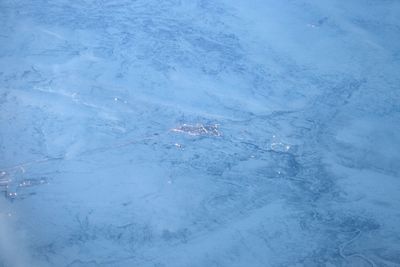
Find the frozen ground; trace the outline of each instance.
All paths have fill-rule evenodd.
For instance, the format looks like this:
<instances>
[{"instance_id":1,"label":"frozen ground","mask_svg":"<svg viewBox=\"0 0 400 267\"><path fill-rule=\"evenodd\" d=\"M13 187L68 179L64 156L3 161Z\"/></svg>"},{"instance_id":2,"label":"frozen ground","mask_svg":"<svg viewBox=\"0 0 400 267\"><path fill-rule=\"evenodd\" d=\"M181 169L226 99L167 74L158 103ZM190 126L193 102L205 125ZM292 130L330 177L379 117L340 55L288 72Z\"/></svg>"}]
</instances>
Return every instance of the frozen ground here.
<instances>
[{"instance_id":1,"label":"frozen ground","mask_svg":"<svg viewBox=\"0 0 400 267\"><path fill-rule=\"evenodd\" d=\"M188 267L343 266L400 266L400 2L396 0L281 0L250 1L110 0L0 0L0 192L0 266L93 266Z\"/></svg>"}]
</instances>

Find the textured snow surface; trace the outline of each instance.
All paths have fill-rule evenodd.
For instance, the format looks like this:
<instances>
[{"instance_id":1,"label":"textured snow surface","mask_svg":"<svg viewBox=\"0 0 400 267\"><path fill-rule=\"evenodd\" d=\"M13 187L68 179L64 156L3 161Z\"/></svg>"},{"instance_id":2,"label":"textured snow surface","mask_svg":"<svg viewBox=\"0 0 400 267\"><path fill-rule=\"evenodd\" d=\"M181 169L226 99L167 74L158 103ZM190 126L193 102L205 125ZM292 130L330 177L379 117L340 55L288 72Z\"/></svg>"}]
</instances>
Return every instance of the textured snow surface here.
<instances>
[{"instance_id":1,"label":"textured snow surface","mask_svg":"<svg viewBox=\"0 0 400 267\"><path fill-rule=\"evenodd\" d=\"M334 266L400 266L400 2L396 0L303 0L199 1L161 0L0 0L0 226L0 267L83 266L197 267Z\"/></svg>"}]
</instances>

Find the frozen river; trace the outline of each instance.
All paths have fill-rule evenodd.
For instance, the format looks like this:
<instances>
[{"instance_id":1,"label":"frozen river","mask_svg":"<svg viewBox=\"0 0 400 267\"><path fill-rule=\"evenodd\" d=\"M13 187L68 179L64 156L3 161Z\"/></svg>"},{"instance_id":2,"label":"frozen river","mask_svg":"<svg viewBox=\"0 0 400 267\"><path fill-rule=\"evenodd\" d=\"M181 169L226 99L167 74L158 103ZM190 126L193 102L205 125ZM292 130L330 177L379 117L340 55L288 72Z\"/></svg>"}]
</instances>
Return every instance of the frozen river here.
<instances>
[{"instance_id":1,"label":"frozen river","mask_svg":"<svg viewBox=\"0 0 400 267\"><path fill-rule=\"evenodd\" d=\"M190 1L170 0L0 0L0 267L82 266L173 267L400 266L400 2L396 0L277 0L253 1L205 0Z\"/></svg>"}]
</instances>

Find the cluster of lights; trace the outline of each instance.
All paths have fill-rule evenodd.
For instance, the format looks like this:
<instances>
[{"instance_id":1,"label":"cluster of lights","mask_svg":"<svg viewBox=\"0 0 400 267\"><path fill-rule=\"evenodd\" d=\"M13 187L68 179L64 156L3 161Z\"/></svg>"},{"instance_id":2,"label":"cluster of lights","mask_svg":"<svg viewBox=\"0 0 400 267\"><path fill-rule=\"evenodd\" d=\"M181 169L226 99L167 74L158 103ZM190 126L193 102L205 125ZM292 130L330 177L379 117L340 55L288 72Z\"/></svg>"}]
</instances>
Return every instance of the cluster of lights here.
<instances>
[{"instance_id":1,"label":"cluster of lights","mask_svg":"<svg viewBox=\"0 0 400 267\"><path fill-rule=\"evenodd\" d=\"M4 192L5 193L5 197L12 200L18 197L17 189L23 187L29 187L37 185L39 185L47 183L47 180L43 178L39 179L25 179L21 181L17 184L13 183L13 179L11 179L9 174L5 171L1 171L0 174L0 192ZM21 168L22 173L26 172L25 171L25 170Z\"/></svg>"},{"instance_id":2,"label":"cluster of lights","mask_svg":"<svg viewBox=\"0 0 400 267\"><path fill-rule=\"evenodd\" d=\"M270 147L272 150L277 151L282 151L286 152L290 150L291 148L292 147L288 144L283 143L283 142L275 140L277 139L276 135L274 135L272 136L274 140L271 142Z\"/></svg>"},{"instance_id":3,"label":"cluster of lights","mask_svg":"<svg viewBox=\"0 0 400 267\"><path fill-rule=\"evenodd\" d=\"M213 124L207 125L198 123L193 125L187 124L182 124L181 126L171 129L171 131L176 132L185 133L189 135L196 136L206 135L211 136L222 136L222 134L219 130L219 125L217 124Z\"/></svg>"}]
</instances>

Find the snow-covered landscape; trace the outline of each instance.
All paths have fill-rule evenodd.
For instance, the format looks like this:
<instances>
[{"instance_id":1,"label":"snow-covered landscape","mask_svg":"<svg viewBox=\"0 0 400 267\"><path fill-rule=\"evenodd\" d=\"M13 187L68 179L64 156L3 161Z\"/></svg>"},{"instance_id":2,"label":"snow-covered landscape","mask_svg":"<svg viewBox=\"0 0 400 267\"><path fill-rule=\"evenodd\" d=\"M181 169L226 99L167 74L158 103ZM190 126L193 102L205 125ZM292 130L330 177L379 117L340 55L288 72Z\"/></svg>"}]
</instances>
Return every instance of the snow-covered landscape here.
<instances>
[{"instance_id":1,"label":"snow-covered landscape","mask_svg":"<svg viewBox=\"0 0 400 267\"><path fill-rule=\"evenodd\" d=\"M400 266L400 2L396 0L301 0L297 1L159 0L0 0L0 267L83 266L187 267L350 266Z\"/></svg>"}]
</instances>

